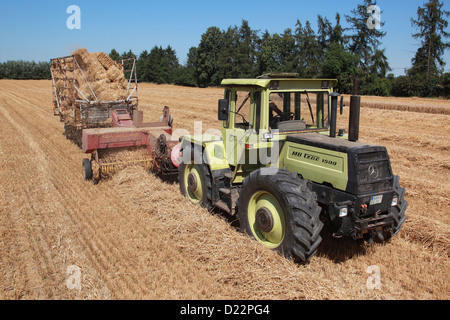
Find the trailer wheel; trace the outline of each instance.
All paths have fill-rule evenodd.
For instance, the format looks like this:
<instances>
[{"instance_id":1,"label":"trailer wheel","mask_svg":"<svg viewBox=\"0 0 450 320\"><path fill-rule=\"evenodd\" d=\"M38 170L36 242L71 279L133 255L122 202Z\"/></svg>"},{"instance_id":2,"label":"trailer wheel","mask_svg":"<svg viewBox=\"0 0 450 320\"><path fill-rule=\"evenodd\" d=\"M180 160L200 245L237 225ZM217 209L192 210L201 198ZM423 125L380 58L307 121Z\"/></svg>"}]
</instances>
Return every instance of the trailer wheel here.
<instances>
[{"instance_id":1,"label":"trailer wheel","mask_svg":"<svg viewBox=\"0 0 450 320\"><path fill-rule=\"evenodd\" d=\"M86 181L91 180L93 176L93 173L90 160L88 159L83 159L82 164L82 169L83 179Z\"/></svg>"},{"instance_id":2,"label":"trailer wheel","mask_svg":"<svg viewBox=\"0 0 450 320\"><path fill-rule=\"evenodd\" d=\"M191 163L187 164L181 163L179 167L179 182L181 193L190 200L193 204L197 204L201 205L209 210L212 208L212 194L211 175L208 166L204 164L197 164Z\"/></svg>"},{"instance_id":3,"label":"trailer wheel","mask_svg":"<svg viewBox=\"0 0 450 320\"><path fill-rule=\"evenodd\" d=\"M319 217L321 210L317 203L315 193L308 188L307 181L299 178L297 174L280 169L276 175L264 175L261 169L251 173L244 181L237 205L237 213L241 230L269 248L276 250L286 257L301 262L306 262L316 251L321 241L320 233L323 227Z\"/></svg>"}]
</instances>

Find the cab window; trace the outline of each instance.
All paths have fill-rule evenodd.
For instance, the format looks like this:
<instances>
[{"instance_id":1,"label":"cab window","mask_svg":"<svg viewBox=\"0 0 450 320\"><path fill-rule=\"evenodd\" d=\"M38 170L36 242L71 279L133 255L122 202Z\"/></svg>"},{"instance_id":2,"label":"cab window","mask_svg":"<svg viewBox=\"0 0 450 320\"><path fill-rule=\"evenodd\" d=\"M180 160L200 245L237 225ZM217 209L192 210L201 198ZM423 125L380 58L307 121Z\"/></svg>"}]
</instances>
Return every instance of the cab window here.
<instances>
[{"instance_id":1,"label":"cab window","mask_svg":"<svg viewBox=\"0 0 450 320\"><path fill-rule=\"evenodd\" d=\"M246 130L254 129L258 131L260 124L261 100L261 91L254 91L250 92L244 91L237 91L235 97L236 101L235 106L235 121L234 128L240 128Z\"/></svg>"},{"instance_id":2,"label":"cab window","mask_svg":"<svg viewBox=\"0 0 450 320\"><path fill-rule=\"evenodd\" d=\"M269 109L269 126L273 129L277 129L281 131L299 131L311 129L317 129L326 128L328 124L328 93L320 92L278 92L270 94Z\"/></svg>"}]
</instances>

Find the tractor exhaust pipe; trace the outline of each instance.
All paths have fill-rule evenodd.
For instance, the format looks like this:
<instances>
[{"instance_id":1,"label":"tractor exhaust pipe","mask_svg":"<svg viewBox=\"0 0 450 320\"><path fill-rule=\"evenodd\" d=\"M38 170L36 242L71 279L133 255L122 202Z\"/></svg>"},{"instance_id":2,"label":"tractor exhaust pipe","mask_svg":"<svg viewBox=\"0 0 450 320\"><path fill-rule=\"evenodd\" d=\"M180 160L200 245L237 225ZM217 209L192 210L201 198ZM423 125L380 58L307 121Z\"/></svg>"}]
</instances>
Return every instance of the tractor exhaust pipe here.
<instances>
[{"instance_id":1,"label":"tractor exhaust pipe","mask_svg":"<svg viewBox=\"0 0 450 320\"><path fill-rule=\"evenodd\" d=\"M338 93L334 92L330 94L331 98L331 105L330 124L330 137L334 138L336 137L337 117L337 108L338 102L337 104L338 97L341 95Z\"/></svg>"},{"instance_id":2,"label":"tractor exhaust pipe","mask_svg":"<svg viewBox=\"0 0 450 320\"><path fill-rule=\"evenodd\" d=\"M348 140L354 142L358 141L359 137L360 114L360 109L361 97L358 95L359 79L356 78L354 81L354 90L353 94L350 98L350 108L349 125L349 129Z\"/></svg>"}]
</instances>

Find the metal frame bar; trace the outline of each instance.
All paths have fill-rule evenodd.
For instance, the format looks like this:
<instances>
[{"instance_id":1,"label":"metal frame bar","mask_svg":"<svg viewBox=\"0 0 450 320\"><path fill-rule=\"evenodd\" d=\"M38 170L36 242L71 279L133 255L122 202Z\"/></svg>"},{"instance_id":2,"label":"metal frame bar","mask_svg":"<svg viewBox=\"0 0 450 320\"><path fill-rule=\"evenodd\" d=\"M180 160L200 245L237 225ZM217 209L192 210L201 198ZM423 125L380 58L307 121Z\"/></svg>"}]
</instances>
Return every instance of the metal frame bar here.
<instances>
[{"instance_id":1,"label":"metal frame bar","mask_svg":"<svg viewBox=\"0 0 450 320\"><path fill-rule=\"evenodd\" d=\"M96 101L98 101L98 99L89 82L86 78L83 71L82 70L79 65L75 58L74 60L75 62L84 79L88 85ZM75 86L75 82L74 84L74 88L77 89L81 94L81 91ZM85 97L86 98L84 94L83 97ZM86 100L90 101L87 99L86 99ZM75 77L74 78L75 80Z\"/></svg>"},{"instance_id":2,"label":"metal frame bar","mask_svg":"<svg viewBox=\"0 0 450 320\"><path fill-rule=\"evenodd\" d=\"M55 79L52 68L50 68L50 70L52 78L52 82L53 90L52 94L57 102L58 110L61 111L60 102L58 98L57 91L57 87L55 81Z\"/></svg>"},{"instance_id":3,"label":"metal frame bar","mask_svg":"<svg viewBox=\"0 0 450 320\"><path fill-rule=\"evenodd\" d=\"M126 100L131 102L132 101L136 101L136 109L138 109L138 85L137 76L136 59L132 58L129 59L123 59L121 60L122 70L125 76L126 71L130 71L130 76L128 82L127 90L126 95ZM127 62L131 62L132 60L132 65L131 70L126 70L125 67L125 63ZM131 83L135 82L134 83L134 87L129 95L128 92L130 91ZM132 99L133 93L135 93L135 95Z\"/></svg>"}]
</instances>

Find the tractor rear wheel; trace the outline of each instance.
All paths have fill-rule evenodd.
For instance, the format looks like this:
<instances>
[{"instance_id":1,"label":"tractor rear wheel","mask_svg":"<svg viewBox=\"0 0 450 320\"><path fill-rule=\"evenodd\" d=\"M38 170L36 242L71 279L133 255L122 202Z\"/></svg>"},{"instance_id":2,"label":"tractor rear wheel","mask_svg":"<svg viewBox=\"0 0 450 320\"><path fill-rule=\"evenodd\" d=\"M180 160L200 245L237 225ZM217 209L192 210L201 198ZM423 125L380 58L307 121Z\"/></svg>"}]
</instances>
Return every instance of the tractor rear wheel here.
<instances>
[{"instance_id":1,"label":"tractor rear wheel","mask_svg":"<svg viewBox=\"0 0 450 320\"><path fill-rule=\"evenodd\" d=\"M179 167L179 184L181 193L190 200L193 204L197 204L201 205L209 210L212 208L212 192L211 175L208 166L204 164L196 164L192 163L186 164L182 163Z\"/></svg>"},{"instance_id":2,"label":"tractor rear wheel","mask_svg":"<svg viewBox=\"0 0 450 320\"><path fill-rule=\"evenodd\" d=\"M241 189L237 207L237 213L240 224L241 230L269 248L276 250L289 259L305 262L315 253L322 239L320 235L323 225L319 218L321 210L316 200L316 194L308 188L307 182L294 173L284 170L280 170L274 175L265 175L261 169L251 173L245 180Z\"/></svg>"},{"instance_id":3,"label":"tractor rear wheel","mask_svg":"<svg viewBox=\"0 0 450 320\"><path fill-rule=\"evenodd\" d=\"M91 180L93 176L93 173L90 160L88 159L83 159L82 164L82 171L83 179L86 181Z\"/></svg>"}]
</instances>

